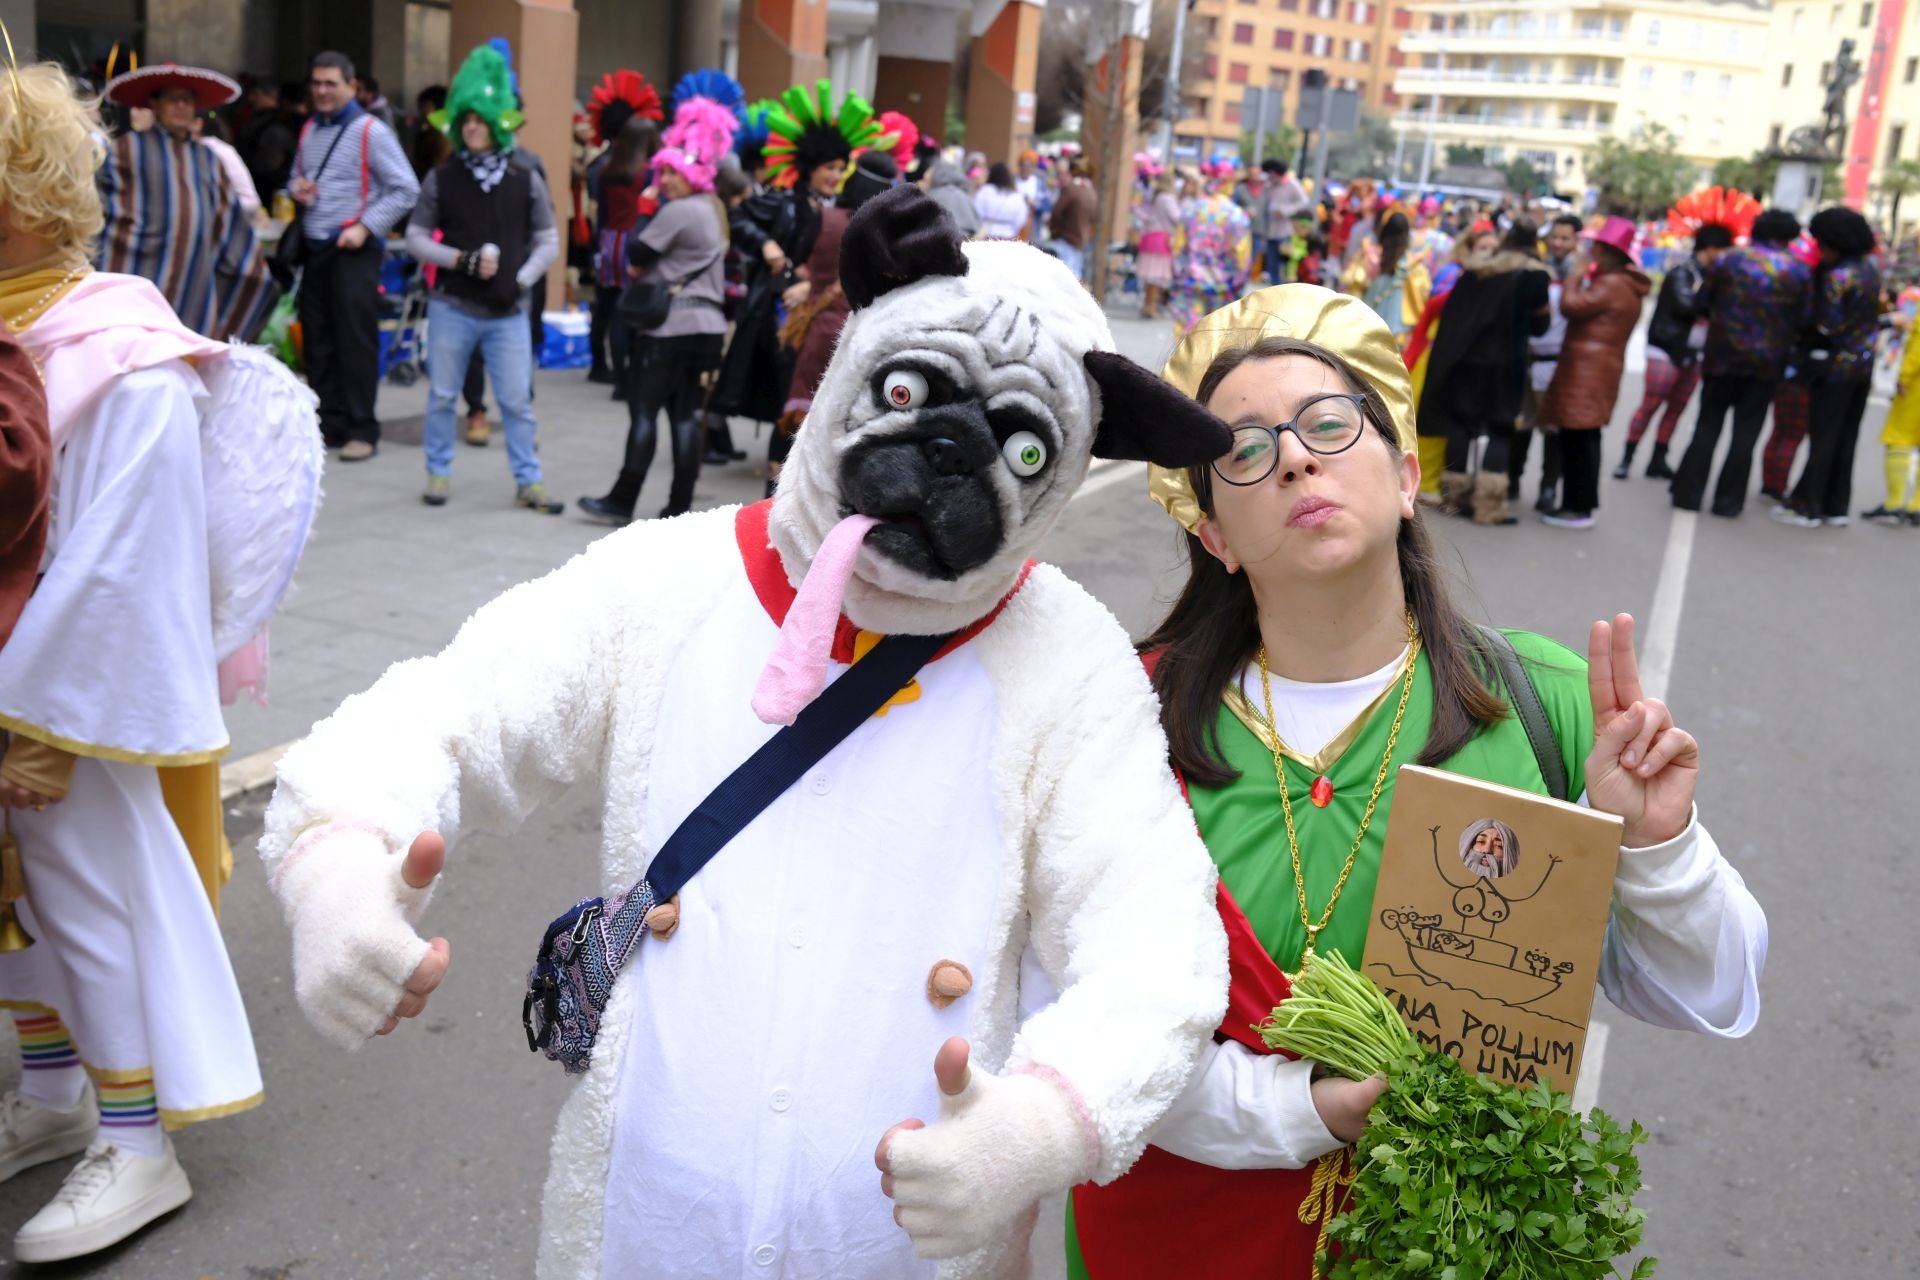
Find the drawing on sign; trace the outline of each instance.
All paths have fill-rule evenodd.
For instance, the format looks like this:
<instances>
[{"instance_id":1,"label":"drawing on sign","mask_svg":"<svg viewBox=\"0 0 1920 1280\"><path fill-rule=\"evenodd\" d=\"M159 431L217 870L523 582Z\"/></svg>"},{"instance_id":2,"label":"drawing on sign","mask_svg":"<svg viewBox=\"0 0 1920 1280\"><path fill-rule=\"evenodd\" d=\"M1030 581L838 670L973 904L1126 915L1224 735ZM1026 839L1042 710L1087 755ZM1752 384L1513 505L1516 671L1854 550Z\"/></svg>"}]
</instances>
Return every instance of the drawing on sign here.
<instances>
[{"instance_id":1,"label":"drawing on sign","mask_svg":"<svg viewBox=\"0 0 1920 1280\"><path fill-rule=\"evenodd\" d=\"M1379 922L1404 942L1408 961L1417 972L1409 975L1385 965L1394 977L1415 977L1518 1010L1555 994L1577 966L1533 947L1522 953L1516 946L1494 939L1495 930L1512 916L1514 906L1537 897L1562 859L1550 853L1544 870L1528 892L1518 893L1501 882L1518 870L1521 862L1520 838L1508 823L1485 817L1469 824L1461 833L1457 859L1466 872L1450 871L1439 845L1440 826L1429 827L1435 869L1452 893L1452 907L1459 920L1458 928L1443 928L1444 917L1437 913L1423 914L1410 907L1382 910Z\"/></svg>"}]
</instances>

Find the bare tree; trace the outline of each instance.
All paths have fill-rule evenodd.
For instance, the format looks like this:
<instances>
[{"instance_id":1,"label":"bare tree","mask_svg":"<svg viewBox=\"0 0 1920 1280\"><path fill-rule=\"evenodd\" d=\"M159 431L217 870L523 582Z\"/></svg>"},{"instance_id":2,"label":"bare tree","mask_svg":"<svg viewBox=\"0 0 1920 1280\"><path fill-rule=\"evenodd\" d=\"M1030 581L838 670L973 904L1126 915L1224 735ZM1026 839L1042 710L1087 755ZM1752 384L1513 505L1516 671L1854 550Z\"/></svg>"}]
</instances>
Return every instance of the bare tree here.
<instances>
[{"instance_id":1,"label":"bare tree","mask_svg":"<svg viewBox=\"0 0 1920 1280\"><path fill-rule=\"evenodd\" d=\"M1045 134L1060 128L1069 113L1085 113L1092 69L1086 51L1100 43L1096 34L1113 29L1117 0L1051 0L1043 17L1036 81L1036 133ZM1142 52L1139 114L1143 130L1156 126L1164 117L1166 79L1171 59L1173 23L1182 18L1192 24L1185 0L1154 0L1150 31ZM1201 74L1205 41L1191 24L1185 44L1183 83Z\"/></svg>"}]
</instances>

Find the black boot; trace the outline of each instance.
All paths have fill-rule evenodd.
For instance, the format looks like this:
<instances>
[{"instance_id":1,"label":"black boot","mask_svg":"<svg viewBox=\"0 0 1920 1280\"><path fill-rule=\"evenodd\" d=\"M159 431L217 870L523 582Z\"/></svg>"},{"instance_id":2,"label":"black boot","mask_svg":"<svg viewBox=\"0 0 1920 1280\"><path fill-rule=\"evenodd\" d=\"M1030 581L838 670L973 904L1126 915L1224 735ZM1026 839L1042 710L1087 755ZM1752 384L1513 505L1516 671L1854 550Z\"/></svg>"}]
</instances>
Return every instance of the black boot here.
<instances>
[{"instance_id":1,"label":"black boot","mask_svg":"<svg viewBox=\"0 0 1920 1280\"><path fill-rule=\"evenodd\" d=\"M1626 443L1622 459L1612 474L1615 480L1625 480L1629 478L1632 461L1637 447L1637 442L1630 440Z\"/></svg>"},{"instance_id":2,"label":"black boot","mask_svg":"<svg viewBox=\"0 0 1920 1280\"><path fill-rule=\"evenodd\" d=\"M1667 461L1667 443L1656 442L1652 449L1645 474L1648 478L1663 479L1673 479L1674 473Z\"/></svg>"}]
</instances>

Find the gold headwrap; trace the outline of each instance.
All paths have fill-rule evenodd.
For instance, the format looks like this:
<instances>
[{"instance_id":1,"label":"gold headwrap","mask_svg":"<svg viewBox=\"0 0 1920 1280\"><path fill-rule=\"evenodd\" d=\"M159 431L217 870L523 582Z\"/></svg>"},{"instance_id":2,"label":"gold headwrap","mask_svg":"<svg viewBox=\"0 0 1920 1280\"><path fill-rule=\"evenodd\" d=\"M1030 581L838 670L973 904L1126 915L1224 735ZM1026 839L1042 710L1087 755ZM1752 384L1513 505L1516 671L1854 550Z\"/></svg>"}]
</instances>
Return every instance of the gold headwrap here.
<instances>
[{"instance_id":1,"label":"gold headwrap","mask_svg":"<svg viewBox=\"0 0 1920 1280\"><path fill-rule=\"evenodd\" d=\"M1195 395L1207 369L1222 351L1252 345L1269 337L1286 337L1314 343L1342 357L1377 391L1387 408L1401 449L1414 450L1417 446L1410 379L1399 346L1385 322L1362 299L1304 283L1262 288L1204 317L1182 340L1162 370L1163 379L1188 395ZM1205 514L1189 481L1187 470L1149 465L1149 493L1174 519L1193 533Z\"/></svg>"}]
</instances>

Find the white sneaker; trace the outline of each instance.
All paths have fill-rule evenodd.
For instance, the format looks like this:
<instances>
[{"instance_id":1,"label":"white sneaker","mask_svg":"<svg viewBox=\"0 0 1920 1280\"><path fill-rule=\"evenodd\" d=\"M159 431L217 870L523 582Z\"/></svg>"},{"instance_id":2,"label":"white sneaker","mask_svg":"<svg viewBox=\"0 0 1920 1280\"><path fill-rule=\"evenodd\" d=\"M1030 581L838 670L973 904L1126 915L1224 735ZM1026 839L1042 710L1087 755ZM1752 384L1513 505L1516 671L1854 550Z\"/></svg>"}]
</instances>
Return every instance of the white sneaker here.
<instances>
[{"instance_id":1,"label":"white sneaker","mask_svg":"<svg viewBox=\"0 0 1920 1280\"><path fill-rule=\"evenodd\" d=\"M0 1096L0 1183L33 1166L75 1155L85 1150L93 1139L98 1126L98 1109L93 1083L87 1080L81 1101L70 1111L56 1110L13 1091Z\"/></svg>"},{"instance_id":2,"label":"white sneaker","mask_svg":"<svg viewBox=\"0 0 1920 1280\"><path fill-rule=\"evenodd\" d=\"M55 1198L20 1229L15 1238L15 1257L19 1262L40 1263L82 1257L118 1243L156 1219L186 1203L193 1194L169 1139L161 1157L143 1157L130 1154L105 1139L89 1145L84 1159L68 1175Z\"/></svg>"}]
</instances>

